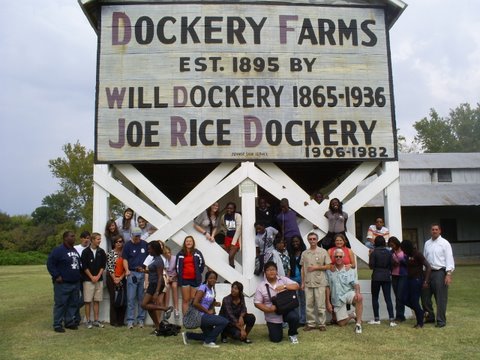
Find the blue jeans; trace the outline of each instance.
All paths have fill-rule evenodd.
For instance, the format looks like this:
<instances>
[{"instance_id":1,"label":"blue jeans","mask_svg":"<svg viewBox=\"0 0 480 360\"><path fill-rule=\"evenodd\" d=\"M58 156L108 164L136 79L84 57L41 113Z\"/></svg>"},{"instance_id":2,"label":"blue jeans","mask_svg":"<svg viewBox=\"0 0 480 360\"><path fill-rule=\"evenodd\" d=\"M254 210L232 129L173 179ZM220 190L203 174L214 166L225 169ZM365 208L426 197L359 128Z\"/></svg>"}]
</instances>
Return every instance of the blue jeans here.
<instances>
[{"instance_id":1,"label":"blue jeans","mask_svg":"<svg viewBox=\"0 0 480 360\"><path fill-rule=\"evenodd\" d=\"M380 290L381 288L383 293L390 321L394 319L393 306L391 298L391 281L373 281L372 279L371 284L372 304L374 315L375 320L379 320L379 300L378 302Z\"/></svg>"},{"instance_id":2,"label":"blue jeans","mask_svg":"<svg viewBox=\"0 0 480 360\"><path fill-rule=\"evenodd\" d=\"M139 272L131 271L130 275L127 278L127 323L133 323L135 319L135 304L137 307L137 322L143 322L145 318L145 310L140 307L143 301L144 293L144 274ZM137 279L134 283L134 276Z\"/></svg>"},{"instance_id":3,"label":"blue jeans","mask_svg":"<svg viewBox=\"0 0 480 360\"><path fill-rule=\"evenodd\" d=\"M53 319L53 328L61 328L64 326L72 326L77 325L76 314L78 308L79 298L79 283L61 283L61 284L54 282L54 296Z\"/></svg>"},{"instance_id":4,"label":"blue jeans","mask_svg":"<svg viewBox=\"0 0 480 360\"><path fill-rule=\"evenodd\" d=\"M407 284L406 289L403 300L405 304L409 307L415 312L416 320L418 325L423 325L424 321L424 312L420 305L420 299L422 288L423 282L423 278L407 278Z\"/></svg>"},{"instance_id":5,"label":"blue jeans","mask_svg":"<svg viewBox=\"0 0 480 360\"><path fill-rule=\"evenodd\" d=\"M297 309L293 309L288 313L283 316L283 322L288 323L288 335L293 336L298 334L297 327L298 329L299 318ZM267 322L267 325L269 336L270 341L277 343L282 341L283 337L283 323L275 323Z\"/></svg>"},{"instance_id":6,"label":"blue jeans","mask_svg":"<svg viewBox=\"0 0 480 360\"><path fill-rule=\"evenodd\" d=\"M407 285L407 276L400 276L392 275L392 286L395 296L395 315L396 313L395 319L400 320L405 320L405 304L403 300L403 295L406 290L405 289Z\"/></svg>"},{"instance_id":7,"label":"blue jeans","mask_svg":"<svg viewBox=\"0 0 480 360\"><path fill-rule=\"evenodd\" d=\"M229 322L227 319L221 316L212 314L203 314L201 321L201 327L202 333L198 333L188 332L186 334L188 339L196 340L200 340L206 343L216 342L218 335L224 331Z\"/></svg>"}]
</instances>

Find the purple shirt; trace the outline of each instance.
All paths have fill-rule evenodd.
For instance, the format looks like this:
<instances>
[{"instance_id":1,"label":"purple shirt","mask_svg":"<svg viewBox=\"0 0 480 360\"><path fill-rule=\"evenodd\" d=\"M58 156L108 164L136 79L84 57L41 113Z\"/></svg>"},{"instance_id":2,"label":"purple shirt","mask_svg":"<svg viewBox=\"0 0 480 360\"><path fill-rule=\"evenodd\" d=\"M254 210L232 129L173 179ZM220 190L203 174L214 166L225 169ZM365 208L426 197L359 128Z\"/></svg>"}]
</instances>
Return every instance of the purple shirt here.
<instances>
[{"instance_id":1,"label":"purple shirt","mask_svg":"<svg viewBox=\"0 0 480 360\"><path fill-rule=\"evenodd\" d=\"M205 284L201 284L197 291L201 291L205 293L204 294L200 302L201 306L208 310L211 307L215 300L215 291L213 287L211 289ZM202 316L206 313L201 312Z\"/></svg>"},{"instance_id":2,"label":"purple shirt","mask_svg":"<svg viewBox=\"0 0 480 360\"><path fill-rule=\"evenodd\" d=\"M277 294L275 288L280 285L297 284L297 283L287 277L283 276L279 276L276 283L272 286L266 279L259 284L256 290L254 298L254 304L263 304L268 307L272 307L272 303L265 285L268 284L270 291L271 297L275 297ZM265 318L266 322L275 323L283 323L283 316L275 313L265 313Z\"/></svg>"},{"instance_id":3,"label":"purple shirt","mask_svg":"<svg viewBox=\"0 0 480 360\"><path fill-rule=\"evenodd\" d=\"M297 222L297 216L295 211L289 209L287 213L281 212L277 215L277 221L283 234L286 239L289 239L296 235L301 236L299 228Z\"/></svg>"}]
</instances>

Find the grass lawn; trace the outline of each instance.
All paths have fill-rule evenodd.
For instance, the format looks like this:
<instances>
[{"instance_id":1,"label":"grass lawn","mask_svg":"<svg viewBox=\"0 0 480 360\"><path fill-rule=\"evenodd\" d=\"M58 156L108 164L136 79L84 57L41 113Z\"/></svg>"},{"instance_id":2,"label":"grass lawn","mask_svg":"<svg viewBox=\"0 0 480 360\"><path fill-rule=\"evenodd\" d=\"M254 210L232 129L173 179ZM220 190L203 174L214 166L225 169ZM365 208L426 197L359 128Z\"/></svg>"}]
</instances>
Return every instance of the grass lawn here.
<instances>
[{"instance_id":1,"label":"grass lawn","mask_svg":"<svg viewBox=\"0 0 480 360\"><path fill-rule=\"evenodd\" d=\"M295 346L286 341L275 345L268 341L265 324L255 327L251 335L254 344L229 343L218 349L203 348L200 343L184 346L180 336L163 338L149 335L151 328L137 329L113 328L108 325L103 329L87 329L83 327L76 331L69 330L61 335L52 330L52 308L53 296L52 285L45 266L0 266L0 359L176 359L292 359L296 358L309 359L480 359L480 319L478 315L480 300L480 266L461 266L455 271L448 304L448 326L439 330L428 324L422 330L413 329L414 320L409 320L395 328L389 328L386 324L379 326L364 325L363 335L356 335L353 331L353 324L345 328L329 326L324 334L317 331L305 333L300 329L299 339L300 344Z\"/></svg>"}]
</instances>

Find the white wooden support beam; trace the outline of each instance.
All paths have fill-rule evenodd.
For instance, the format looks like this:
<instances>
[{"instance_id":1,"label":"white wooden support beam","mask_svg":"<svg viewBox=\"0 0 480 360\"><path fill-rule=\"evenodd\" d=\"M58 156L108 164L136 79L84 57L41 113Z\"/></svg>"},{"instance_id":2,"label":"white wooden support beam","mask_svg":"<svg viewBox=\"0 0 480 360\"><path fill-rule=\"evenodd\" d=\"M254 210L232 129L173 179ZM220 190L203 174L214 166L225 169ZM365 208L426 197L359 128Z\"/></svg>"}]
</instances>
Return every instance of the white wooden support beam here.
<instances>
[{"instance_id":1,"label":"white wooden support beam","mask_svg":"<svg viewBox=\"0 0 480 360\"><path fill-rule=\"evenodd\" d=\"M257 192L256 184L251 179L246 179L239 186L242 208L242 241L241 245L242 249L242 271L245 278L251 279L254 277L255 259L256 255L255 236L255 231L254 227L255 219L255 200Z\"/></svg>"},{"instance_id":2,"label":"white wooden support beam","mask_svg":"<svg viewBox=\"0 0 480 360\"><path fill-rule=\"evenodd\" d=\"M105 224L109 217L109 192L100 186L94 181L93 188L93 203L92 228L93 232L97 232L102 234L102 240L100 246L107 251L111 250L107 248L107 244L106 240L104 236ZM100 171L104 172L108 172L108 165L94 165L94 180L95 178L95 174Z\"/></svg>"},{"instance_id":3,"label":"white wooden support beam","mask_svg":"<svg viewBox=\"0 0 480 360\"><path fill-rule=\"evenodd\" d=\"M384 190L384 209L386 226L389 227L390 235L397 237L401 241L403 240L402 231L401 203L400 196L399 166L399 162L385 162L381 170L386 173L398 174L395 180L390 183Z\"/></svg>"},{"instance_id":4,"label":"white wooden support beam","mask_svg":"<svg viewBox=\"0 0 480 360\"><path fill-rule=\"evenodd\" d=\"M368 201L374 197L398 178L399 172L392 169L393 171L384 172L354 196L345 204L344 209L348 214L355 212L368 202Z\"/></svg>"},{"instance_id":5,"label":"white wooden support beam","mask_svg":"<svg viewBox=\"0 0 480 360\"><path fill-rule=\"evenodd\" d=\"M158 229L154 234L158 237L166 239L170 237L178 231L185 225L208 207L214 200L220 198L246 178L246 170L244 166L242 166L229 175L216 186L212 187L207 184L204 184L203 191L199 197L192 202L188 208L185 208L183 212L175 216L167 223L158 228Z\"/></svg>"}]
</instances>

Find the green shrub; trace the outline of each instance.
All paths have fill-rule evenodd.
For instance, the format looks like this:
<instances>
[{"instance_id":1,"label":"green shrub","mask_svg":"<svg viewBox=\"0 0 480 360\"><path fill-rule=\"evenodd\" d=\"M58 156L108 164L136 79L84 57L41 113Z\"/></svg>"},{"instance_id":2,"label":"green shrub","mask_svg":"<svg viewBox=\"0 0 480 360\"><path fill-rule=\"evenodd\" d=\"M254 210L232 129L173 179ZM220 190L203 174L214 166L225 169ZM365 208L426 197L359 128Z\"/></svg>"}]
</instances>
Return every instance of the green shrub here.
<instances>
[{"instance_id":1,"label":"green shrub","mask_svg":"<svg viewBox=\"0 0 480 360\"><path fill-rule=\"evenodd\" d=\"M5 250L0 250L0 265L41 265L46 264L46 262L48 255L38 252L34 251L24 252L20 252Z\"/></svg>"}]
</instances>

